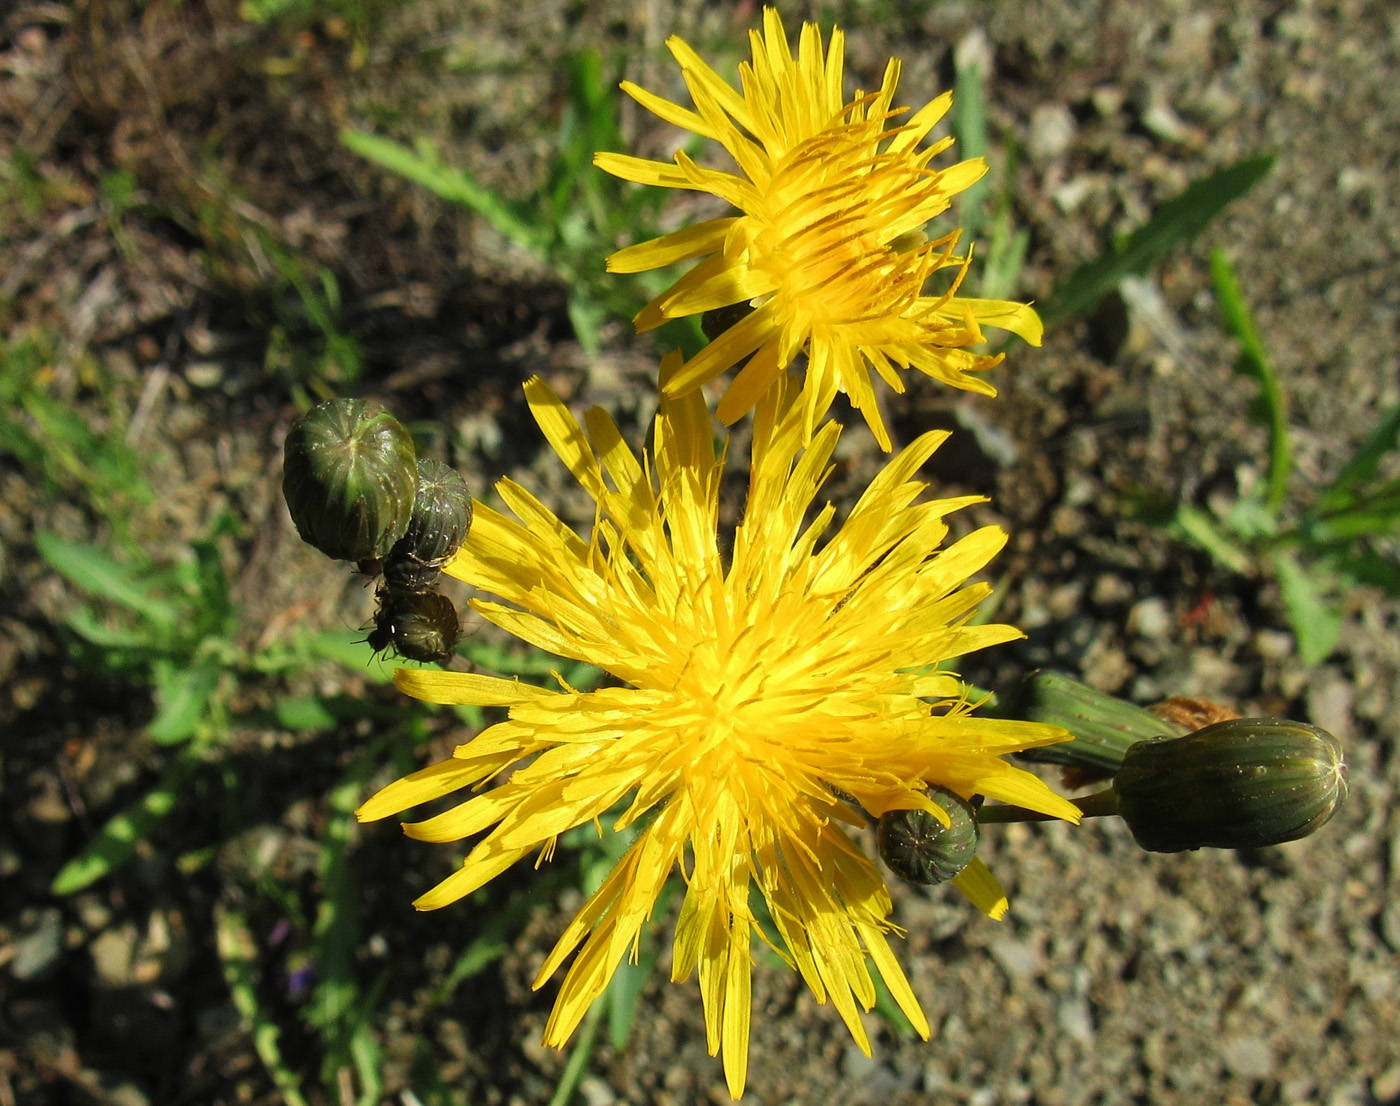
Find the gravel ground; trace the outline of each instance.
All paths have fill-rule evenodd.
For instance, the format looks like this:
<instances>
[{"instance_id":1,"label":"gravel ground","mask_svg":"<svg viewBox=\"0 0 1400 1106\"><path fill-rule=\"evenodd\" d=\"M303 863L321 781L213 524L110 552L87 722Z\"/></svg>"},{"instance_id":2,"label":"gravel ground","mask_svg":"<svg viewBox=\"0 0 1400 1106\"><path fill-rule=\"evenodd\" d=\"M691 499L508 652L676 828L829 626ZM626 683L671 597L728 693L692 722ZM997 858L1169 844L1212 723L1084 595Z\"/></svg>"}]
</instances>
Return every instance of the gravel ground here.
<instances>
[{"instance_id":1,"label":"gravel ground","mask_svg":"<svg viewBox=\"0 0 1400 1106\"><path fill-rule=\"evenodd\" d=\"M1347 744L1352 795L1339 816L1313 839L1262 852L1143 855L1119 824L1011 827L988 833L983 854L1013 895L1007 920L988 923L950 891L895 888L904 960L935 1030L930 1043L904 1038L872 1014L873 1060L779 963L758 957L748 1103L1320 1104L1400 1103L1400 766L1391 721L1400 709L1397 605L1357 592L1337 650L1312 670L1297 663L1273 584L1227 573L1127 513L1137 492L1226 504L1259 477L1265 449L1209 291L1208 248L1230 256L1290 399L1301 504L1399 394L1400 15L1377 3L1006 3L785 5L788 28L815 14L848 29L848 69L867 88L895 53L909 102L923 102L951 83L956 49L988 59L991 130L1019 147L1014 216L1032 233L1023 294L1044 299L1056 280L1204 172L1260 151L1279 155L1270 178L1109 310L996 369L995 401L923 387L889 406L904 439L933 424L959 430L929 469L941 492L991 495L974 520L1008 526L999 615L1029 636L970 663L966 675L993 688L1049 663L1138 702L1189 694L1322 724ZM113 418L155 468L162 503L142 521L152 542L188 540L226 509L245 521L227 555L247 640L364 622L371 597L296 542L277 496L280 441L295 410L265 340L277 325L275 264L253 229L335 273L367 365L363 391L386 399L481 488L509 473L558 503L567 489L520 410L518 382L540 371L575 403L607 405L638 440L651 415L652 356L619 327L595 356L571 341L561 289L477 222L369 169L333 142L341 122L435 136L445 157L505 191L524 189L545 162L558 109L560 58L588 43L620 50L634 79L660 92L677 86L659 42L675 31L715 58L758 18L754 4L650 3L622 18L602 4L410 2L385 12L363 52L334 20L310 21L298 35L241 22L232 5L23 5L0 19L0 155L8 155L0 238L0 316L8 332L50 335L54 388L94 419ZM0 840L0 1104L279 1102L220 974L212 937L220 912L248 907L271 981L291 970L276 911L256 899L259 855L287 885L313 886L326 789L370 738L368 730L316 738L251 727L234 732L231 769L254 780L256 807L228 831L194 794L133 866L75 898L49 896L51 877L103 819L151 783L167 756L142 737L150 706L133 688L95 681L66 656L56 622L76 600L35 555L34 529L91 538L94 512L25 480L16 460L0 458L0 750L6 829ZM427 996L491 906L413 915L406 903L451 860L371 826L350 854L365 895L359 962L390 968L373 1030L385 1053L386 1102L421 1083L424 1065L471 1103L546 1103L566 1059L537 1045L554 993L527 985L579 900L563 890L530 913L499 962L435 1009ZM601 1043L579 1097L590 1104L725 1102L720 1065L706 1056L697 988L665 984L666 951L625 1050ZM296 995L268 982L290 1064L314 1087L319 1056L297 1022ZM829 492L842 503L870 479L874 443L852 425ZM306 678L314 689L397 703L378 685L333 669ZM116 168L133 173L143 201L119 214L98 181ZM215 862L184 878L173 858L205 842L223 843ZM635 112L623 119L638 147L663 149L669 137ZM22 163L54 182L37 206L21 199ZM96 387L86 349L109 366L110 383ZM244 708L266 707L270 689L251 687ZM503 892L530 886L529 870L503 878ZM439 754L462 734L441 730L429 745Z\"/></svg>"}]
</instances>

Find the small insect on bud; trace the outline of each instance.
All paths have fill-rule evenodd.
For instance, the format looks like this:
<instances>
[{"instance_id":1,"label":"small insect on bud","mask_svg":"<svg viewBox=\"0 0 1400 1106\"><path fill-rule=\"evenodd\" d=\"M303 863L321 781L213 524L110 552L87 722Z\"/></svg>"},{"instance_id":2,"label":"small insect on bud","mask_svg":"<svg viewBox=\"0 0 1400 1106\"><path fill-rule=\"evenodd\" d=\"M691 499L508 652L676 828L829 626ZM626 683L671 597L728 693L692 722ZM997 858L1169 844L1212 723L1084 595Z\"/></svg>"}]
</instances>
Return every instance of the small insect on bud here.
<instances>
[{"instance_id":1,"label":"small insect on bud","mask_svg":"<svg viewBox=\"0 0 1400 1106\"><path fill-rule=\"evenodd\" d=\"M963 870L975 855L980 833L974 809L966 799L942 787L930 787L927 793L929 799L949 816L951 824L946 826L931 812L914 809L888 811L879 818L876 832L878 856L894 874L908 882L927 885L947 881Z\"/></svg>"},{"instance_id":2,"label":"small insect on bud","mask_svg":"<svg viewBox=\"0 0 1400 1106\"><path fill-rule=\"evenodd\" d=\"M384 579L391 589L412 592L425 592L433 586L446 562L458 551L466 537L472 521L472 499L467 483L455 470L438 461L420 459L417 463L418 475L417 492L408 526L402 538L395 544L383 566Z\"/></svg>"},{"instance_id":3,"label":"small insect on bud","mask_svg":"<svg viewBox=\"0 0 1400 1106\"><path fill-rule=\"evenodd\" d=\"M1328 732L1302 723L1273 719L1239 719L1213 724L1188 735L1141 742L1129 749L1113 784L1119 798L1118 813L1128 825L1139 846L1148 851L1173 852L1200 848L1254 848L1283 843L1312 834L1335 814L1347 794L1346 771L1341 744Z\"/></svg>"},{"instance_id":4,"label":"small insect on bud","mask_svg":"<svg viewBox=\"0 0 1400 1106\"><path fill-rule=\"evenodd\" d=\"M285 441L283 490L290 514L302 539L332 558L359 561L385 556L409 525L418 478L415 450L411 437L401 424L379 406L365 401L336 399L318 405L294 424Z\"/></svg>"},{"instance_id":5,"label":"small insect on bud","mask_svg":"<svg viewBox=\"0 0 1400 1106\"><path fill-rule=\"evenodd\" d=\"M382 588L379 594L380 605L375 618L375 623L366 640L377 653L392 646L401 656L414 661L443 663L451 657L460 634L460 624L455 606L447 597L435 592L403 593Z\"/></svg>"},{"instance_id":6,"label":"small insect on bud","mask_svg":"<svg viewBox=\"0 0 1400 1106\"><path fill-rule=\"evenodd\" d=\"M1140 741L1185 732L1186 728L1134 704L1109 696L1056 670L1039 670L1026 675L1001 712L1007 717L1062 726L1074 736L1073 740L1017 753L1022 760L1058 764L1092 771L1100 778L1116 772L1128 750Z\"/></svg>"}]
</instances>

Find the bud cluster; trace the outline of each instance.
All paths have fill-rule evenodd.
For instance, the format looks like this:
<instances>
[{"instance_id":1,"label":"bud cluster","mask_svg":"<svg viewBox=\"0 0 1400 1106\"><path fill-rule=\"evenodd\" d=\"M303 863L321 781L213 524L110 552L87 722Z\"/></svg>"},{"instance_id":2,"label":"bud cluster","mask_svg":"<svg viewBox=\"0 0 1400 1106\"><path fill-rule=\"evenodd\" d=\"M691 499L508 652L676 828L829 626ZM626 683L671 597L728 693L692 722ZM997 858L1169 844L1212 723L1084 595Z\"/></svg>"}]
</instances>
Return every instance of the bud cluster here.
<instances>
[{"instance_id":1,"label":"bud cluster","mask_svg":"<svg viewBox=\"0 0 1400 1106\"><path fill-rule=\"evenodd\" d=\"M320 404L294 424L285 443L283 491L295 526L302 539L332 558L353 560L366 575L384 574L376 593L378 608L367 641L377 653L391 648L410 660L443 663L451 657L461 628L452 600L435 590L438 576L466 539L473 518L470 490L460 474L441 462L417 458L412 439L402 425L382 408L366 401L335 399Z\"/></svg>"},{"instance_id":2,"label":"bud cluster","mask_svg":"<svg viewBox=\"0 0 1400 1106\"><path fill-rule=\"evenodd\" d=\"M1275 718L1242 718L1212 703L1177 699L1149 710L1110 697L1056 671L1030 673L1002 712L1013 717L1060 726L1072 735L1072 740L1018 754L1022 759L1058 764L1075 780L1112 777L1108 789L1074 800L1085 816L1121 816L1140 848L1154 852L1174 852L1204 848L1261 848L1307 837L1331 819L1347 796L1347 773L1342 747L1335 737L1318 727ZM966 798L937 787L926 794L945 817L922 810L891 810L877 820L878 855L894 874L910 883L931 884L953 878L973 859L982 825L1042 818L1014 806L983 806L980 795Z\"/></svg>"}]
</instances>

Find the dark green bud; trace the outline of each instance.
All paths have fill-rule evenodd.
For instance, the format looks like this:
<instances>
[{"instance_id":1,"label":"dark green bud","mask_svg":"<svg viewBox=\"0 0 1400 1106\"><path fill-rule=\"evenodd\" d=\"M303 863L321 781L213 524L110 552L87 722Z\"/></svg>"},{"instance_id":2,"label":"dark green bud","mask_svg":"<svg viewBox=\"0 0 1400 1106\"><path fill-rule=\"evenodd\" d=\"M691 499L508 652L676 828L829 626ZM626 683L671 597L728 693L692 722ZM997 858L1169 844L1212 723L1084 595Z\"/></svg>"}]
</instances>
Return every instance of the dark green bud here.
<instances>
[{"instance_id":1,"label":"dark green bud","mask_svg":"<svg viewBox=\"0 0 1400 1106\"><path fill-rule=\"evenodd\" d=\"M1017 753L1024 760L1098 770L1101 775L1111 775L1119 769L1128 750L1141 741L1185 732L1185 727L1169 722L1145 709L1096 690L1058 671L1041 670L1027 674L1001 713L1008 717L1060 726L1075 736L1073 740Z\"/></svg>"},{"instance_id":2,"label":"dark green bud","mask_svg":"<svg viewBox=\"0 0 1400 1106\"><path fill-rule=\"evenodd\" d=\"M446 562L454 556L467 536L472 520L472 499L467 483L455 470L438 461L420 459L417 463L418 478L417 489L409 524L402 538L395 544L383 566L385 581L391 589L423 593L432 587Z\"/></svg>"},{"instance_id":3,"label":"dark green bud","mask_svg":"<svg viewBox=\"0 0 1400 1106\"><path fill-rule=\"evenodd\" d=\"M979 829L974 809L969 802L953 792L940 787L930 787L927 793L930 800L949 816L952 825L946 826L932 813L915 809L889 811L879 818L877 828L877 850L881 859L894 874L908 882L923 884L941 883L954 877L974 859L979 839Z\"/></svg>"},{"instance_id":4,"label":"dark green bud","mask_svg":"<svg viewBox=\"0 0 1400 1106\"><path fill-rule=\"evenodd\" d=\"M1159 853L1203 848L1256 848L1291 841L1311 834L1335 815L1347 793L1346 771L1341 744L1328 732L1302 723L1273 719L1238 719L1211 725L1185 736L1141 742L1129 749L1113 784L1119 798L1118 811L1141 848Z\"/></svg>"},{"instance_id":5,"label":"dark green bud","mask_svg":"<svg viewBox=\"0 0 1400 1106\"><path fill-rule=\"evenodd\" d=\"M403 534L409 523L417 482L416 456L412 439L400 423L376 404L358 400L329 400L317 406L294 424L285 441L283 490L290 514L302 539L332 558L359 561L385 556Z\"/></svg>"},{"instance_id":6,"label":"dark green bud","mask_svg":"<svg viewBox=\"0 0 1400 1106\"><path fill-rule=\"evenodd\" d=\"M366 640L377 653L393 647L401 656L414 661L443 663L451 657L460 634L460 622L454 605L447 597L435 592L403 593L381 587L379 594L380 605L375 618L375 623Z\"/></svg>"}]
</instances>

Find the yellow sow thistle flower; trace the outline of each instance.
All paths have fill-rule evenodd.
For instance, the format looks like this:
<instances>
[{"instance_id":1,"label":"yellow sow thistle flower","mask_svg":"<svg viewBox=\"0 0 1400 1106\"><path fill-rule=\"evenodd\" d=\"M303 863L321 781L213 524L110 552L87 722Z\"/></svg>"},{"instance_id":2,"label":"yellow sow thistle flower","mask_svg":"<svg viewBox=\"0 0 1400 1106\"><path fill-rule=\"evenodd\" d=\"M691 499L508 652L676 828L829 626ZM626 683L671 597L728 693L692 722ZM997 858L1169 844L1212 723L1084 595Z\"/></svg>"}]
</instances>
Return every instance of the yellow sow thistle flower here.
<instances>
[{"instance_id":1,"label":"yellow sow thistle flower","mask_svg":"<svg viewBox=\"0 0 1400 1106\"><path fill-rule=\"evenodd\" d=\"M928 163L952 144L951 138L917 149L952 104L946 93L891 130L886 127L906 110L891 107L901 63L890 59L879 92L843 100L843 37L835 28L825 55L818 27L804 23L796 59L789 51L779 15L768 7L762 34L751 32L752 62L740 64L741 91L736 92L676 36L666 43L681 67L696 110L689 110L624 81L625 92L665 121L720 143L736 162L740 175L701 167L680 151L671 165L610 152L595 155L597 166L628 181L711 193L742 213L702 223L619 251L607 259L610 272L643 271L695 258L703 259L635 317L638 330L738 303L755 309L684 365L668 384L670 394L680 396L747 359L716 412L729 425L748 411L803 350L808 357L803 437L809 438L838 391L846 391L886 452L892 447L873 394L871 367L897 393L905 390L898 370L911 367L953 386L990 395L996 390L976 375L1003 359L967 349L984 341L983 325L1011 331L1035 346L1042 340L1042 322L1027 304L957 296L969 259L957 254L958 229L928 242L922 228L987 171L980 157L935 170ZM943 292L929 292L930 277L946 268L956 269Z\"/></svg>"},{"instance_id":2,"label":"yellow sow thistle flower","mask_svg":"<svg viewBox=\"0 0 1400 1106\"><path fill-rule=\"evenodd\" d=\"M422 841L453 842L481 835L457 872L415 902L418 909L437 909L471 893L535 850L549 854L558 836L627 803L613 828L639 827L635 842L549 954L534 985L539 988L576 950L545 1032L546 1044L562 1046L636 942L667 878L679 868L687 887L675 930L673 980L699 975L710 1053L722 1052L729 1090L740 1096L747 1076L752 938L772 939L822 1002L831 1000L866 1055L871 1049L857 1010L875 1003L870 961L919 1033L928 1037L927 1021L888 944L890 899L883 876L849 829L885 810L931 807L922 790L932 783L1077 821L1078 810L1001 755L1067 737L1054 726L973 717L954 677L926 671L931 663L1021 636L1011 626L967 624L989 586L965 584L1004 545L1003 531L984 527L941 551L946 515L978 498L921 501L917 472L947 434L926 433L889 463L838 528L830 504L805 521L829 469L840 427L826 423L804 449L804 413L782 381L758 405L747 507L727 549L717 532L723 456L716 452L709 411L700 393L662 400L651 456L635 457L606 413L594 407L580 427L558 396L536 377L525 392L546 439L597 506L591 536L578 537L523 487L504 479L496 487L515 520L478 503L471 534L447 572L502 600L474 600L477 613L539 649L600 666L621 684L585 693L454 671L399 670L394 681L409 695L440 703L508 707L510 716L457 749L452 757L391 784L360 808L361 820L377 819L482 783L511 766L505 782L464 795L459 805L404 830ZM975 861L956 881L979 907L998 917L1006 901L986 867ZM751 902L753 884L766 902L776 933L760 931ZM675 378L677 356L663 364L662 381Z\"/></svg>"}]
</instances>

